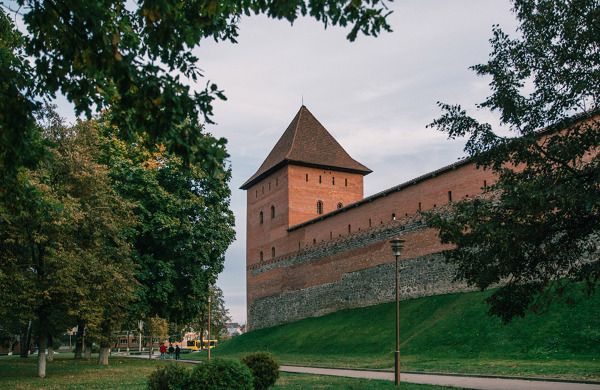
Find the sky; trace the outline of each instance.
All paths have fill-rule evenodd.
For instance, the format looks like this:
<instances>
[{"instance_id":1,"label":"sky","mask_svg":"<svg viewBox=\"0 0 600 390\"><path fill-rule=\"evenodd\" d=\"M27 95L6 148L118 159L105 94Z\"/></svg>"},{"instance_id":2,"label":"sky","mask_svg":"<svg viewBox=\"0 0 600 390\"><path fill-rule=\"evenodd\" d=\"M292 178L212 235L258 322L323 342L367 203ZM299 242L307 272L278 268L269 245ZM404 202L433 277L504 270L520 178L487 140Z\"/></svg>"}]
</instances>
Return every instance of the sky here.
<instances>
[{"instance_id":1,"label":"sky","mask_svg":"<svg viewBox=\"0 0 600 390\"><path fill-rule=\"evenodd\" d=\"M450 141L440 132L426 126L442 114L436 102L458 103L479 120L497 124L497 117L485 111L478 111L475 106L489 95L489 80L478 76L468 67L488 61L493 25L497 24L514 37L517 24L509 0L398 0L387 5L393 13L387 19L394 32L374 37L359 36L354 43L345 39L350 29L328 26L306 17L293 23L260 16L244 17L241 21L237 44L207 40L194 50L205 76L194 88L201 91L209 80L223 89L228 100L214 102L214 124L206 127L214 136L227 138L232 170L231 206L236 218L236 240L226 253L225 267L216 284L223 290L226 305L234 322L246 323L246 284L245 257L246 235L246 193L238 188L254 174L303 104L304 104L352 157L374 171L364 178L364 195L368 196L450 164L463 157L463 140ZM73 113L65 108L60 114L73 121ZM59 103L59 109L67 105Z\"/></svg>"}]
</instances>

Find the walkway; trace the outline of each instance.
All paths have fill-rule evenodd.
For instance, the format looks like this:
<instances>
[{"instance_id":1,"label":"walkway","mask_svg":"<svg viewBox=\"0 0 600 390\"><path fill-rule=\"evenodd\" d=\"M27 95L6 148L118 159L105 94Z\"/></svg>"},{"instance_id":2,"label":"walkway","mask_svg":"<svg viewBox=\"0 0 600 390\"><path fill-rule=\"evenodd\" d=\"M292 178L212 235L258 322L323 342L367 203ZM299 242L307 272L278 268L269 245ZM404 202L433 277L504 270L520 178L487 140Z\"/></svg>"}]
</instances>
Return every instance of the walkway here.
<instances>
[{"instance_id":1,"label":"walkway","mask_svg":"<svg viewBox=\"0 0 600 390\"><path fill-rule=\"evenodd\" d=\"M496 390L600 390L600 382L594 381L565 380L536 378L522 378L497 376L429 373L401 372L401 382L454 387L465 389ZM371 379L394 381L394 372L381 370L367 370L298 366L283 365L279 368L282 372L297 373ZM148 358L148 354L134 356L122 354L112 354L124 357ZM201 361L183 359L178 362L196 364ZM152 359L160 359L160 354L154 354Z\"/></svg>"},{"instance_id":2,"label":"walkway","mask_svg":"<svg viewBox=\"0 0 600 390\"><path fill-rule=\"evenodd\" d=\"M401 377L401 382L447 386L468 389L495 390L519 390L523 389L532 390L600 390L600 382L593 382L564 380L524 379L515 379L507 377L483 376L471 376L456 374L418 373L413 372L407 373L402 372ZM364 370L329 368L293 366L281 366L281 371L293 373L307 373L312 374L386 380L394 381L394 371Z\"/></svg>"}]
</instances>

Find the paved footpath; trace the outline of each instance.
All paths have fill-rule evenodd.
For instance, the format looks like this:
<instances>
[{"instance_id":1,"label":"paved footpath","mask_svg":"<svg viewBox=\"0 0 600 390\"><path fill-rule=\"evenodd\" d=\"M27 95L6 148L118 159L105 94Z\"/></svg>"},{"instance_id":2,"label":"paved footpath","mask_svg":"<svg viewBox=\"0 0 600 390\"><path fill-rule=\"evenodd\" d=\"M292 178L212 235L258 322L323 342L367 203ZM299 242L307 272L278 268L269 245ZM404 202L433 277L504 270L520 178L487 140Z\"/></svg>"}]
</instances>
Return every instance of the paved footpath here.
<instances>
[{"instance_id":1,"label":"paved footpath","mask_svg":"<svg viewBox=\"0 0 600 390\"><path fill-rule=\"evenodd\" d=\"M468 389L497 390L519 390L523 389L532 390L600 390L600 382L573 381L528 379L514 379L506 377L480 376L471 376L451 374L412 373L401 373L401 382L447 386ZM394 371L363 370L294 366L281 366L281 371L293 373L304 373L324 375L386 380L394 381Z\"/></svg>"},{"instance_id":2,"label":"paved footpath","mask_svg":"<svg viewBox=\"0 0 600 390\"><path fill-rule=\"evenodd\" d=\"M473 376L457 374L422 373L410 372L401 372L401 382L445 386L466 389L495 390L600 390L600 382L533 378L518 379L513 377L481 376ZM311 374L357 378L374 379L394 381L394 371L348 369L302 366L291 366L283 365L279 368L282 372ZM148 359L148 354L135 356L118 354L122 356ZM201 361L183 359L178 362L196 364ZM155 354L152 359L160 359L159 355Z\"/></svg>"}]
</instances>

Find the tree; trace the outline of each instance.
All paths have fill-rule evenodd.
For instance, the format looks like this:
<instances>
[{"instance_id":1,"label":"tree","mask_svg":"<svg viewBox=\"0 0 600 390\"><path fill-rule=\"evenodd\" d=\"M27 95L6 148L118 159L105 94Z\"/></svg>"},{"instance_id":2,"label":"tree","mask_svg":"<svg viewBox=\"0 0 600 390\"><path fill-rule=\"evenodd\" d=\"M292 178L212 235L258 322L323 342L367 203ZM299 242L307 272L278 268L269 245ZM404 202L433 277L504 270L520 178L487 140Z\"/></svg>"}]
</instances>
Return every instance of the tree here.
<instances>
[{"instance_id":1,"label":"tree","mask_svg":"<svg viewBox=\"0 0 600 390\"><path fill-rule=\"evenodd\" d=\"M551 303L564 299L572 303L565 293L570 290L593 294L600 277L600 262L598 256L598 228L600 220L600 169L598 151L600 140L599 92L600 84L600 2L591 0L514 0L514 11L519 22L520 38L512 39L497 26L493 28L492 49L489 62L472 67L480 76L490 76L492 93L478 108L499 112L501 126L510 130L512 134L504 136L490 124L480 123L458 105L440 104L445 113L430 125L448 133L449 138L468 137L465 150L477 166L491 170L497 177L496 183L485 190L482 199L455 202L452 215L429 215L428 224L438 229L442 242L455 244L456 249L445 252L448 261L457 265L457 278L483 289L500 284L500 288L487 299L491 314L499 316L505 323L528 312L547 310Z\"/></svg>"},{"instance_id":2,"label":"tree","mask_svg":"<svg viewBox=\"0 0 600 390\"><path fill-rule=\"evenodd\" d=\"M136 271L135 276L137 281L136 298L130 307L132 318L151 318L157 316L171 323L186 323L201 310L209 288L223 268L225 251L234 239L234 216L229 207L230 190L227 184L231 175L230 169L222 164L217 173L207 174L203 162L186 164L182 159L170 153L164 147L152 152L140 144L134 145L118 140L113 133L113 127L104 122L103 127L105 133L104 160L111 168L111 174L122 197L136 203L135 213L140 221L132 244L135 250ZM221 153L226 156L226 150L222 146Z\"/></svg>"},{"instance_id":3,"label":"tree","mask_svg":"<svg viewBox=\"0 0 600 390\"><path fill-rule=\"evenodd\" d=\"M225 140L207 139L199 133L200 118L210 123L212 114L212 100L226 98L215 84L208 82L202 92L192 92L187 81L196 82L203 76L197 65L198 60L190 51L204 39L236 42L239 20L243 15L262 14L292 22L300 16L309 15L327 25L352 26L347 39L354 40L359 32L368 35L378 35L381 30L391 31L385 19L388 13L386 6L377 0L336 2L321 0L308 2L297 0L282 2L246 1L234 2L218 2L201 0L183 1L156 1L95 0L83 2L58 0L16 0L16 7L9 12L21 16L29 34L21 36L7 18L8 5L4 4L0 16L3 20L2 33L14 39L0 41L3 59L1 76L0 108L15 115L0 117L3 138L12 142L0 142L0 155L3 166L13 167L34 156L28 140L35 138L33 119L40 99L53 97L59 92L75 105L76 112L91 115L93 109L111 109L111 120L121 139L131 140L142 134L146 146L164 145L168 152L178 154L186 161L212 156L210 170L222 163L215 152ZM35 66L30 66L26 59L27 54L35 59Z\"/></svg>"},{"instance_id":4,"label":"tree","mask_svg":"<svg viewBox=\"0 0 600 390\"><path fill-rule=\"evenodd\" d=\"M46 373L45 351L52 335L61 334L74 325L76 315L82 315L92 327L118 317L131 298L134 280L127 232L135 223L130 204L123 201L112 189L107 170L97 163L97 134L83 124L70 128L65 127L56 114L49 110L45 116L48 122L40 133L49 144L47 156L35 170L21 169L17 177L20 188L15 194L22 194L16 203L8 203L5 197L0 202L0 241L3 249L0 253L0 274L4 275L1 293L0 312L7 315L33 319L38 339L38 376L44 377ZM21 312L13 312L13 308L20 308Z\"/></svg>"},{"instance_id":5,"label":"tree","mask_svg":"<svg viewBox=\"0 0 600 390\"><path fill-rule=\"evenodd\" d=\"M210 318L211 338L218 338L226 329L226 324L232 320L229 316L229 311L226 307L222 290L218 286L214 285L210 287L210 295L211 299L210 308ZM195 332L199 332L203 341L204 339L204 335L208 330L208 299L204 299L202 308L192 320L188 324L186 328L190 331Z\"/></svg>"}]
</instances>

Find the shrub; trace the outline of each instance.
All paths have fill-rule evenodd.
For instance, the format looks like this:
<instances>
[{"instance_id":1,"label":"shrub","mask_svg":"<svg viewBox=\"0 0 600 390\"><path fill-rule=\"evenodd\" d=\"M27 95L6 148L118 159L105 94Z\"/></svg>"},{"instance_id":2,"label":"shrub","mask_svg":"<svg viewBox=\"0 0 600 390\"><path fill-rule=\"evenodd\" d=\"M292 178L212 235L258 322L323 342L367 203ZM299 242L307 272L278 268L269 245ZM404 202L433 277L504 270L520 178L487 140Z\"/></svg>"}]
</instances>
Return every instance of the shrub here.
<instances>
[{"instance_id":1,"label":"shrub","mask_svg":"<svg viewBox=\"0 0 600 390\"><path fill-rule=\"evenodd\" d=\"M196 365L191 371L188 389L193 390L252 390L253 377L248 367L236 361L226 360L217 358L207 362Z\"/></svg>"},{"instance_id":2,"label":"shrub","mask_svg":"<svg viewBox=\"0 0 600 390\"><path fill-rule=\"evenodd\" d=\"M274 385L279 377L280 372L279 369L279 365L272 355L266 352L256 352L243 357L242 360L248 367L252 373L254 378L254 390L266 390Z\"/></svg>"},{"instance_id":3,"label":"shrub","mask_svg":"<svg viewBox=\"0 0 600 390\"><path fill-rule=\"evenodd\" d=\"M183 390L188 388L188 383L190 378L190 374L189 370L178 364L167 364L169 365L160 366L150 374L147 387L148 390Z\"/></svg>"}]
</instances>

